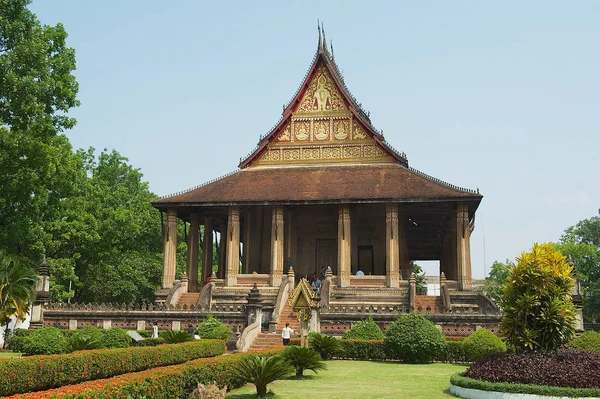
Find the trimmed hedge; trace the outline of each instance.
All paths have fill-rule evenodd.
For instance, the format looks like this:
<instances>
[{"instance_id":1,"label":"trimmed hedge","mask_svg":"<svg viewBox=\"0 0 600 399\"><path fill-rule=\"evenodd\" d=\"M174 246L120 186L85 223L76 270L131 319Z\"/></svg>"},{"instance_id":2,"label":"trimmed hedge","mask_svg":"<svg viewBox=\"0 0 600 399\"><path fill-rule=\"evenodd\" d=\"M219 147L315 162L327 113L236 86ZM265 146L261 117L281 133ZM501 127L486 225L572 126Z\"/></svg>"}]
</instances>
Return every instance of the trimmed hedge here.
<instances>
[{"instance_id":1,"label":"trimmed hedge","mask_svg":"<svg viewBox=\"0 0 600 399\"><path fill-rule=\"evenodd\" d=\"M199 359L176 365L156 368L134 373L130 373L107 379L91 381L41 392L30 393L11 396L4 399L42 399L46 398L61 399L105 399L138 398L169 399L182 397L196 388L198 383L208 384L214 381L220 387L227 386L228 390L243 386L244 382L235 376L235 367L241 358L248 357L252 353L246 353L205 359ZM268 356L280 354L282 349L273 349L257 353L262 356Z\"/></svg>"},{"instance_id":2,"label":"trimmed hedge","mask_svg":"<svg viewBox=\"0 0 600 399\"><path fill-rule=\"evenodd\" d=\"M481 328L468 336L462 343L462 347L467 359L472 362L475 362L487 357L501 354L507 351L506 344L497 336L492 332L484 328Z\"/></svg>"},{"instance_id":3,"label":"trimmed hedge","mask_svg":"<svg viewBox=\"0 0 600 399\"><path fill-rule=\"evenodd\" d=\"M139 347L143 347L156 346L166 344L166 342L161 338L147 338L138 342L135 344Z\"/></svg>"},{"instance_id":4,"label":"trimmed hedge","mask_svg":"<svg viewBox=\"0 0 600 399\"><path fill-rule=\"evenodd\" d=\"M504 382L489 382L465 377L462 372L452 376L450 380L451 384L461 387L486 391L492 391L508 393L527 394L545 396L570 397L600 397L600 388L575 388L535 385L510 383Z\"/></svg>"},{"instance_id":5,"label":"trimmed hedge","mask_svg":"<svg viewBox=\"0 0 600 399\"><path fill-rule=\"evenodd\" d=\"M388 326L386 333L385 340L385 344L394 357L399 358L409 363L429 363L441 356L446 348L446 342L442 333L432 322L422 315L411 313L400 317Z\"/></svg>"},{"instance_id":6,"label":"trimmed hedge","mask_svg":"<svg viewBox=\"0 0 600 399\"><path fill-rule=\"evenodd\" d=\"M467 363L468 361L467 357L464 351L463 346L461 342L456 340L447 340L445 349L437 360L442 361L448 363Z\"/></svg>"},{"instance_id":7,"label":"trimmed hedge","mask_svg":"<svg viewBox=\"0 0 600 399\"><path fill-rule=\"evenodd\" d=\"M390 359L391 356L388 352L383 340L361 340L343 339L339 341L340 343L340 348L336 351L335 356L336 358L362 360L383 360Z\"/></svg>"},{"instance_id":8,"label":"trimmed hedge","mask_svg":"<svg viewBox=\"0 0 600 399\"><path fill-rule=\"evenodd\" d=\"M216 356L225 352L225 343L220 340L203 340L177 345L164 345L153 347L147 347L82 351L67 355L37 356L12 360L0 363L0 397L24 392L43 390L90 380L112 377L118 375L156 367L182 363L193 359Z\"/></svg>"},{"instance_id":9,"label":"trimmed hedge","mask_svg":"<svg viewBox=\"0 0 600 399\"><path fill-rule=\"evenodd\" d=\"M586 331L581 335L574 339L570 344L570 346L576 349L583 350L588 350L600 354L600 333L593 331Z\"/></svg>"}]
</instances>

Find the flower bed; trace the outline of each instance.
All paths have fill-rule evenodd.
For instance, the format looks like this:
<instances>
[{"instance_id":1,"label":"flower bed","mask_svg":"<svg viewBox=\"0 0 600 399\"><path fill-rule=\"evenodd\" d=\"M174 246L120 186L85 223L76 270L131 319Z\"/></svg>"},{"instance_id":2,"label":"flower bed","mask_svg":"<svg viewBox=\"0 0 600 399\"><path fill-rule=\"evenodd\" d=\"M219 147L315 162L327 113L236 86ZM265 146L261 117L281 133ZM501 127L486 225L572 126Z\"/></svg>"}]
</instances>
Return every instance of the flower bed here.
<instances>
[{"instance_id":1,"label":"flower bed","mask_svg":"<svg viewBox=\"0 0 600 399\"><path fill-rule=\"evenodd\" d=\"M214 381L221 387L236 388L242 386L243 382L234 376L234 369L239 359L249 354L236 354L238 355L223 356L207 359L199 359L173 366L160 367L135 373L130 373L107 379L86 382L40 392L14 395L4 399L41 399L45 398L62 399L84 399L93 398L98 399L137 398L146 397L156 399L168 399L177 398L196 387L198 382L205 384ZM261 353L268 356L278 354L282 349L272 349Z\"/></svg>"},{"instance_id":2,"label":"flower bed","mask_svg":"<svg viewBox=\"0 0 600 399\"><path fill-rule=\"evenodd\" d=\"M83 351L65 355L55 355L33 356L21 359L11 360L0 363L0 396L6 396L18 393L38 391L91 380L112 377L118 375L156 367L183 363L189 360L220 355L225 351L225 343L220 340L203 340L175 345L163 345L152 347L145 347L99 350Z\"/></svg>"}]
</instances>

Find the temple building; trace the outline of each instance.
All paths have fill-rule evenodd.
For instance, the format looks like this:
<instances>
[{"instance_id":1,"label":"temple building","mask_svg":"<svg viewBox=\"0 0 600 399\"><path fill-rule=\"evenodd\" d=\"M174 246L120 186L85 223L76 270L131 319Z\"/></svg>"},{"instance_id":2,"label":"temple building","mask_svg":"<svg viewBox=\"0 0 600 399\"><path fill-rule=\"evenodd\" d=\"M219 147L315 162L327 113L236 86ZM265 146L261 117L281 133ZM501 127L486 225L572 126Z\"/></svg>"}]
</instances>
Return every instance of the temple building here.
<instances>
[{"instance_id":1,"label":"temple building","mask_svg":"<svg viewBox=\"0 0 600 399\"><path fill-rule=\"evenodd\" d=\"M280 120L273 129L261 138L257 146L240 164L236 172L186 191L154 201L153 206L167 214L162 285L165 290L172 288L175 279L176 223L179 218L190 225L187 273L189 293L198 291L211 273L210 267L198 267L212 262L214 230L220 232L218 277L224 287L248 286L254 284L278 287L290 266L297 276L319 275L330 266L335 287L372 287L396 289L406 286L411 273L411 261L437 260L451 288L468 291L471 287L470 236L474 226L475 213L482 197L477 191L461 188L432 177L410 167L406 155L397 151L372 124L369 115L348 89L333 54L319 31L318 49L303 82L284 110ZM204 259L197 259L201 240ZM200 225L204 226L204 239L200 237ZM364 276L356 276L357 269L363 270Z\"/></svg>"}]
</instances>

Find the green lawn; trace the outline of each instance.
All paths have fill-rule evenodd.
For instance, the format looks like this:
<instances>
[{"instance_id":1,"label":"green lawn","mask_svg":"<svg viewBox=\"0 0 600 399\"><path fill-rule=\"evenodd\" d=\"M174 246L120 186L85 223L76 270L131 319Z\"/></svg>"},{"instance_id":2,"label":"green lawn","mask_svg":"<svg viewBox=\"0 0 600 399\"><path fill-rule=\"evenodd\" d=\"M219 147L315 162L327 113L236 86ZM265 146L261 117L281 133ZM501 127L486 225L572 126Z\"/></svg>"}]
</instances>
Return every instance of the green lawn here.
<instances>
[{"instance_id":1,"label":"green lawn","mask_svg":"<svg viewBox=\"0 0 600 399\"><path fill-rule=\"evenodd\" d=\"M21 354L12 352L0 351L0 359L5 358L16 358L20 357Z\"/></svg>"},{"instance_id":2,"label":"green lawn","mask_svg":"<svg viewBox=\"0 0 600 399\"><path fill-rule=\"evenodd\" d=\"M455 397L448 392L450 375L466 370L465 366L438 363L426 365L414 365L398 363L335 360L326 362L328 367L328 371L322 371L316 375L311 372L305 372L305 380L292 379L277 381L269 385L268 389L275 394L272 398L300 399L313 398L343 399L356 398L404 398L421 399L451 398ZM255 397L255 390L254 386L249 385L230 392L227 397L231 399L243 399Z\"/></svg>"}]
</instances>

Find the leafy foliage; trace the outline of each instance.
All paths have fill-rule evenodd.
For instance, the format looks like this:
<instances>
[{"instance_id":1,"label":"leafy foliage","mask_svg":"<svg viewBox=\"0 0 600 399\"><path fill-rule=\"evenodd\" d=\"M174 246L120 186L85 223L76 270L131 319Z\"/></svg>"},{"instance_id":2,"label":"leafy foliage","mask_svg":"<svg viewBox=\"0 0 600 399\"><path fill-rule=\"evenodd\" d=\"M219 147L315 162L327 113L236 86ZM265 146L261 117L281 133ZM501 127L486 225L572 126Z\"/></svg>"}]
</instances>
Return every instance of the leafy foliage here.
<instances>
[{"instance_id":1,"label":"leafy foliage","mask_svg":"<svg viewBox=\"0 0 600 399\"><path fill-rule=\"evenodd\" d=\"M600 367L600 355L587 351L580 351L560 350L554 354L535 352L529 352L513 354L507 354L497 357L486 358L472 365L465 374L466 377L493 382L503 382L579 388L600 388L600 375L597 371Z\"/></svg>"},{"instance_id":2,"label":"leafy foliage","mask_svg":"<svg viewBox=\"0 0 600 399\"><path fill-rule=\"evenodd\" d=\"M367 319L358 321L357 323L354 323L350 329L345 331L343 337L344 339L367 340L384 340L384 335L379 326L375 323L370 315Z\"/></svg>"},{"instance_id":3,"label":"leafy foliage","mask_svg":"<svg viewBox=\"0 0 600 399\"><path fill-rule=\"evenodd\" d=\"M26 335L21 342L21 351L26 355L60 354L66 353L69 351L67 339L65 337L58 328L52 327L46 327L34 331L30 334Z\"/></svg>"},{"instance_id":4,"label":"leafy foliage","mask_svg":"<svg viewBox=\"0 0 600 399\"><path fill-rule=\"evenodd\" d=\"M466 357L469 361L475 362L486 357L500 354L506 352L506 344L497 336L489 330L482 328L473 333L462 342L462 346Z\"/></svg>"},{"instance_id":5,"label":"leafy foliage","mask_svg":"<svg viewBox=\"0 0 600 399\"><path fill-rule=\"evenodd\" d=\"M309 370L317 373L318 370L326 370L326 366L321 357L315 350L308 348L304 348L296 346L288 346L281 355L287 362L293 366L296 371L296 377L302 377L304 370Z\"/></svg>"},{"instance_id":6,"label":"leafy foliage","mask_svg":"<svg viewBox=\"0 0 600 399\"><path fill-rule=\"evenodd\" d=\"M586 350L594 352L600 355L600 333L593 331L586 331L581 335L571 341L570 346L576 349L582 350Z\"/></svg>"},{"instance_id":7,"label":"leafy foliage","mask_svg":"<svg viewBox=\"0 0 600 399\"><path fill-rule=\"evenodd\" d=\"M101 342L102 348L128 348L131 344L131 339L125 330L118 328L113 328L109 329L102 329L102 337Z\"/></svg>"},{"instance_id":8,"label":"leafy foliage","mask_svg":"<svg viewBox=\"0 0 600 399\"><path fill-rule=\"evenodd\" d=\"M293 371L293 367L289 364L280 356L261 357L257 355L251 355L240 360L236 367L236 376L245 382L250 383L256 386L257 393L258 397L264 397L267 393L267 385L274 381L288 377Z\"/></svg>"},{"instance_id":9,"label":"leafy foliage","mask_svg":"<svg viewBox=\"0 0 600 399\"><path fill-rule=\"evenodd\" d=\"M336 339L336 338L315 332L310 332L308 338L309 346L319 354L323 360L328 360L332 358L340 348L340 340Z\"/></svg>"},{"instance_id":10,"label":"leafy foliage","mask_svg":"<svg viewBox=\"0 0 600 399\"><path fill-rule=\"evenodd\" d=\"M194 338L184 331L165 330L161 332L160 337L165 343L170 344L187 342L195 340Z\"/></svg>"},{"instance_id":11,"label":"leafy foliage","mask_svg":"<svg viewBox=\"0 0 600 399\"><path fill-rule=\"evenodd\" d=\"M574 333L575 308L571 300L571 289L574 283L572 268L567 262L566 258L549 243L539 245L535 243L530 253L523 252L517 260L517 265L510 270L508 281L504 288L501 298L501 304L504 312L500 327L508 343L514 346L518 350L553 350L570 340Z\"/></svg>"},{"instance_id":12,"label":"leafy foliage","mask_svg":"<svg viewBox=\"0 0 600 399\"><path fill-rule=\"evenodd\" d=\"M81 335L73 335L68 341L68 351L72 352L84 350L89 350L100 349L101 345L101 340L96 340L89 336Z\"/></svg>"},{"instance_id":13,"label":"leafy foliage","mask_svg":"<svg viewBox=\"0 0 600 399\"><path fill-rule=\"evenodd\" d=\"M339 341L340 347L336 352L336 358L362 360L377 360L381 361L383 360L392 359L392 356L388 354L387 348L384 344L383 339L379 340L365 340L343 339Z\"/></svg>"},{"instance_id":14,"label":"leafy foliage","mask_svg":"<svg viewBox=\"0 0 600 399\"><path fill-rule=\"evenodd\" d=\"M8 325L12 317L15 317L23 322L30 307L37 277L35 271L25 265L20 257L13 255L9 255L0 249L0 325L6 325L5 338L8 338L9 329Z\"/></svg>"},{"instance_id":15,"label":"leafy foliage","mask_svg":"<svg viewBox=\"0 0 600 399\"><path fill-rule=\"evenodd\" d=\"M415 275L415 282L416 290L417 294L425 294L426 286L426 278L425 273L422 267L412 260L410 263L412 268L412 271Z\"/></svg>"},{"instance_id":16,"label":"leafy foliage","mask_svg":"<svg viewBox=\"0 0 600 399\"><path fill-rule=\"evenodd\" d=\"M458 341L446 340L446 347L441 356L438 360L449 363L464 363L468 361L465 352L463 348L462 342Z\"/></svg>"},{"instance_id":17,"label":"leafy foliage","mask_svg":"<svg viewBox=\"0 0 600 399\"><path fill-rule=\"evenodd\" d=\"M109 349L77 352L69 355L36 356L13 360L0 362L0 396L7 396L17 393L43 390L100 378L106 378L125 373L162 366L183 363L193 359L216 356L221 354L225 351L224 342L215 340L203 340L177 345L165 345L160 347L138 348Z\"/></svg>"},{"instance_id":18,"label":"leafy foliage","mask_svg":"<svg viewBox=\"0 0 600 399\"><path fill-rule=\"evenodd\" d=\"M385 343L392 355L405 361L411 363L428 363L440 357L446 347L446 342L440 330L430 321L423 316L418 314L412 313L413 314L404 315L397 319L388 327L385 339Z\"/></svg>"},{"instance_id":19,"label":"leafy foliage","mask_svg":"<svg viewBox=\"0 0 600 399\"><path fill-rule=\"evenodd\" d=\"M507 282L510 268L515 265L507 259L505 262L494 261L488 277L484 279L483 293L491 299L497 304L499 304L503 287Z\"/></svg>"},{"instance_id":20,"label":"leafy foliage","mask_svg":"<svg viewBox=\"0 0 600 399\"><path fill-rule=\"evenodd\" d=\"M233 331L228 327L222 323L216 318L211 315L209 315L203 322L198 325L196 329L196 333L203 339L221 339L227 341L233 335Z\"/></svg>"}]
</instances>

